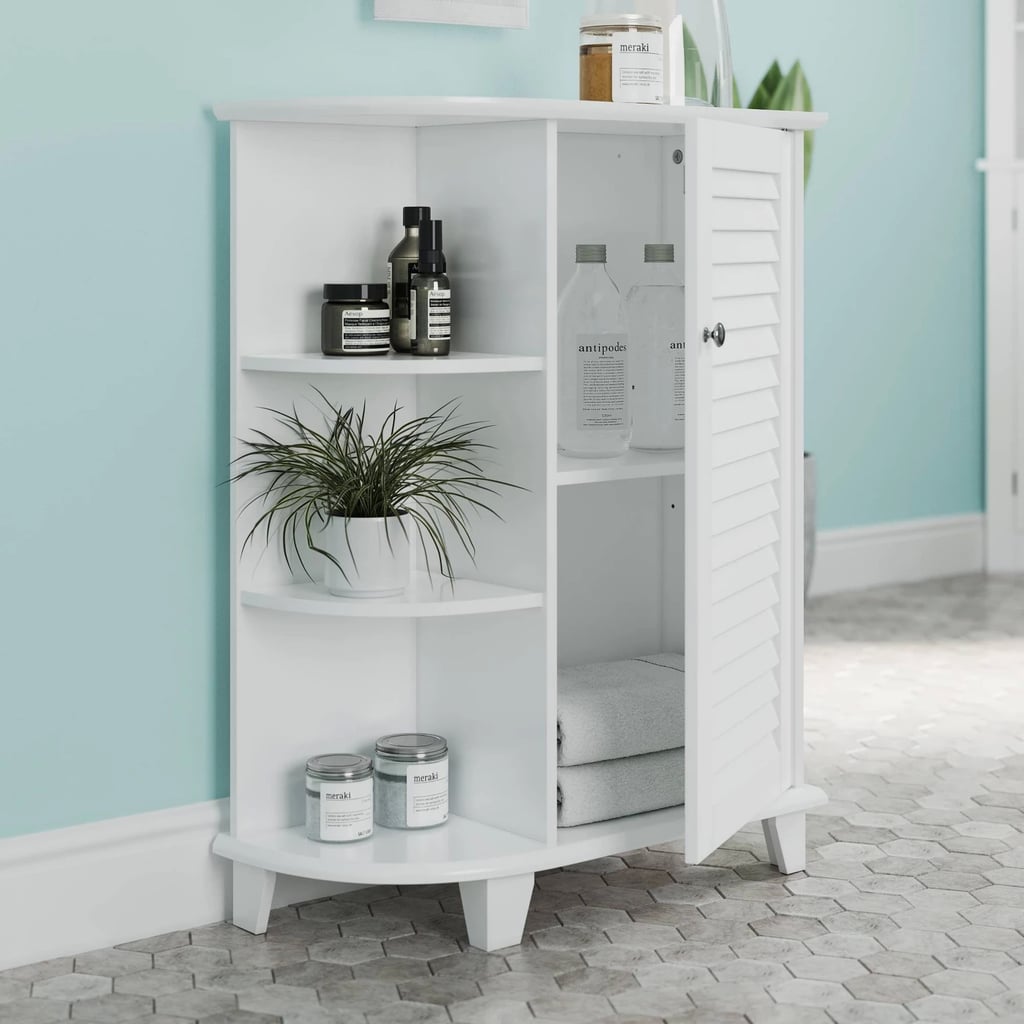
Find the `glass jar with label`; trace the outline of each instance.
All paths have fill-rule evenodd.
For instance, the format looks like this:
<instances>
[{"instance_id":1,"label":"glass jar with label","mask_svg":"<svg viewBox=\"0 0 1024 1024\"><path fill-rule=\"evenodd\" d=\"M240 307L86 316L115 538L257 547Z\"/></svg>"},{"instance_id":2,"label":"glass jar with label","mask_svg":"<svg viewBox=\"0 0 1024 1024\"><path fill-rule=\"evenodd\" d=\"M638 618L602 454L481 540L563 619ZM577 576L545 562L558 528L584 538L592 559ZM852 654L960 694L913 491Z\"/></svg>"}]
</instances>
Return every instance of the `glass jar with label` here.
<instances>
[{"instance_id":1,"label":"glass jar with label","mask_svg":"<svg viewBox=\"0 0 1024 1024\"><path fill-rule=\"evenodd\" d=\"M664 65L663 32L661 20L653 15L624 13L612 15L595 15L583 18L580 25L580 100L661 104L664 100Z\"/></svg>"},{"instance_id":2,"label":"glass jar with label","mask_svg":"<svg viewBox=\"0 0 1024 1024\"><path fill-rule=\"evenodd\" d=\"M448 748L446 738L432 734L405 733L384 736L377 740L374 770L374 816L377 824L384 827L402 829L426 828L442 824L448 820Z\"/></svg>"},{"instance_id":3,"label":"glass jar with label","mask_svg":"<svg viewBox=\"0 0 1024 1024\"><path fill-rule=\"evenodd\" d=\"M369 838L373 832L373 797L374 785L372 764L369 758L361 755L343 753L319 755L309 759L306 764L306 828L308 839L325 842L347 842Z\"/></svg>"},{"instance_id":4,"label":"glass jar with label","mask_svg":"<svg viewBox=\"0 0 1024 1024\"><path fill-rule=\"evenodd\" d=\"M382 355L391 351L390 337L391 321L387 299L387 284L324 284L323 289L323 302L321 316L321 348L324 355L341 356Z\"/></svg>"}]
</instances>

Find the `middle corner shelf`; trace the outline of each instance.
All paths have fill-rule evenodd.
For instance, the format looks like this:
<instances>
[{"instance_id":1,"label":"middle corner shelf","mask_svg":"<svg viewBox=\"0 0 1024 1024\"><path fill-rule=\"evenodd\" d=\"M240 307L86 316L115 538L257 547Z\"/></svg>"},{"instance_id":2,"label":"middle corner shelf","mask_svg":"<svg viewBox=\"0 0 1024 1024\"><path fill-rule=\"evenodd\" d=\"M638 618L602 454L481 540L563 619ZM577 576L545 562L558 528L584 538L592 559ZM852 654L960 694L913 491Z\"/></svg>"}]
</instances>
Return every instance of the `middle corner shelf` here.
<instances>
[{"instance_id":1,"label":"middle corner shelf","mask_svg":"<svg viewBox=\"0 0 1024 1024\"><path fill-rule=\"evenodd\" d=\"M240 360L241 369L247 371L320 375L352 375L405 376L483 374L522 372L538 372L544 369L544 358L540 356L524 356L462 351L456 351L445 357L424 357L395 353L379 356L351 357L324 356L320 353L288 353L241 355Z\"/></svg>"},{"instance_id":2,"label":"middle corner shelf","mask_svg":"<svg viewBox=\"0 0 1024 1024\"><path fill-rule=\"evenodd\" d=\"M653 452L630 450L623 455L613 458L602 459L576 458L559 454L557 459L556 482L558 487L619 481L680 476L685 476L685 459L683 451Z\"/></svg>"},{"instance_id":3,"label":"middle corner shelf","mask_svg":"<svg viewBox=\"0 0 1024 1024\"><path fill-rule=\"evenodd\" d=\"M328 617L409 619L489 614L543 607L543 593L470 579L456 579L454 588L447 585L437 573L432 579L425 571L412 574L410 586L403 595L385 598L343 598L330 595L322 583L298 583L242 589L240 595L241 605L289 613Z\"/></svg>"}]
</instances>

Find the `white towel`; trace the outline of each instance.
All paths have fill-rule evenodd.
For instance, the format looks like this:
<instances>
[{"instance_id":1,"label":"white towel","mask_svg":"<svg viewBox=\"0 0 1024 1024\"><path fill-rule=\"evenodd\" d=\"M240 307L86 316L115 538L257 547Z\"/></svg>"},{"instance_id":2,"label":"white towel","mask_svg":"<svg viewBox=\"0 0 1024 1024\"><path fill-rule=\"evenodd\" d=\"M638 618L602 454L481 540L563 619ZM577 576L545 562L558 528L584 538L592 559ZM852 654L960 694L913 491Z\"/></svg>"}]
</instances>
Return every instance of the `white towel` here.
<instances>
[{"instance_id":1,"label":"white towel","mask_svg":"<svg viewBox=\"0 0 1024 1024\"><path fill-rule=\"evenodd\" d=\"M684 800L684 749L677 749L585 765L558 767L558 826L564 827L617 818L682 804Z\"/></svg>"},{"instance_id":2,"label":"white towel","mask_svg":"<svg viewBox=\"0 0 1024 1024\"><path fill-rule=\"evenodd\" d=\"M558 765L580 765L683 747L685 740L684 703L684 655L668 653L562 669L558 677Z\"/></svg>"}]
</instances>

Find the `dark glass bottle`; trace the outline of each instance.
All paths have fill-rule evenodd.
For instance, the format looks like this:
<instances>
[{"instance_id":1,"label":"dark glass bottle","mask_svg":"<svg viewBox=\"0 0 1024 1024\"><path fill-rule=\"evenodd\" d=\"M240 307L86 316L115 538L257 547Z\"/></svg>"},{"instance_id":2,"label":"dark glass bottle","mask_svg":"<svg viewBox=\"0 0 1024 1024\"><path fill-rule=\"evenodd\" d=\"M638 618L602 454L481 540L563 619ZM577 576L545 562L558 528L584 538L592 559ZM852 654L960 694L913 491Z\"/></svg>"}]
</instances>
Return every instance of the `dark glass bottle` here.
<instances>
[{"instance_id":1,"label":"dark glass bottle","mask_svg":"<svg viewBox=\"0 0 1024 1024\"><path fill-rule=\"evenodd\" d=\"M429 219L421 222L419 232L420 250L417 270L410 280L410 304L411 350L414 355L427 356L448 356L451 348L451 288L449 279L445 272L446 263L442 247L442 221Z\"/></svg>"},{"instance_id":2,"label":"dark glass bottle","mask_svg":"<svg viewBox=\"0 0 1024 1024\"><path fill-rule=\"evenodd\" d=\"M405 235L388 256L388 303L391 313L390 342L394 351L407 353L411 351L411 336L409 285L410 276L415 270L420 251L419 228L421 221L430 219L430 206L405 206L403 210L403 224L405 228Z\"/></svg>"}]
</instances>

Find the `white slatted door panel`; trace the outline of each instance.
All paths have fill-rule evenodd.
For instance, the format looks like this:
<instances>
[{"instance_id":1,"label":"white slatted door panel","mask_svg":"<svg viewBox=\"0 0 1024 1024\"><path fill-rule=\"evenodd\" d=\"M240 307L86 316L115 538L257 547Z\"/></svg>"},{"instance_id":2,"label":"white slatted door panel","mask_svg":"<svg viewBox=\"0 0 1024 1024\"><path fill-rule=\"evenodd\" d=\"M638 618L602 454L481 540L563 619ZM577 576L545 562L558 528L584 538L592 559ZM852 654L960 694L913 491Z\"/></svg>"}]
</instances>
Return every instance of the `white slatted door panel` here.
<instances>
[{"instance_id":1,"label":"white slatted door panel","mask_svg":"<svg viewBox=\"0 0 1024 1024\"><path fill-rule=\"evenodd\" d=\"M688 861L701 861L746 822L756 818L789 784L785 717L789 712L785 631L793 627L785 598L791 591L790 515L786 510L794 462L785 449L792 440L793 387L789 355L793 347L792 304L784 294L792 279L785 265L791 251L792 146L785 132L698 120L687 148L687 284L688 302L687 345L687 563L686 628L687 690L686 852ZM728 333L723 348L702 341L703 329L723 323Z\"/></svg>"}]
</instances>

